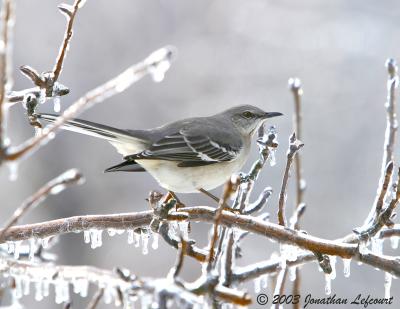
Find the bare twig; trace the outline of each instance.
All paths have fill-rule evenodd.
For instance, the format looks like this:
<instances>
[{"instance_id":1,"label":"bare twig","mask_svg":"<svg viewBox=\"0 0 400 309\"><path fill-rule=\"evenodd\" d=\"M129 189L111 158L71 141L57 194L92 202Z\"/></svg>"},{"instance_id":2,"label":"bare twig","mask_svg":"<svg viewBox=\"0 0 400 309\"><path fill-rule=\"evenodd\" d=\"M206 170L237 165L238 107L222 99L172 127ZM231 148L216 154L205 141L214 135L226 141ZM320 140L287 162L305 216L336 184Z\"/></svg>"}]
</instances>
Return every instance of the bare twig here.
<instances>
[{"instance_id":1,"label":"bare twig","mask_svg":"<svg viewBox=\"0 0 400 309\"><path fill-rule=\"evenodd\" d=\"M291 166L294 157L300 148L304 146L304 145L301 141L297 140L295 132L293 133L289 140L289 148L287 154L287 160L281 188L279 199L278 220L280 225L285 226L287 225L285 214L286 192L289 176Z\"/></svg>"},{"instance_id":2,"label":"bare twig","mask_svg":"<svg viewBox=\"0 0 400 309\"><path fill-rule=\"evenodd\" d=\"M148 74L156 75L158 78L168 70L170 62L175 57L175 49L171 47L165 47L154 52L143 61L129 68L115 78L96 88L90 91L70 106L53 124L46 127L42 130L41 134L32 138L20 145L15 147L9 148L6 155L6 160L11 161L19 159L47 142L54 136L55 132L65 124L69 120L86 109L97 103L101 102L114 95L123 91L136 82Z\"/></svg>"},{"instance_id":3,"label":"bare twig","mask_svg":"<svg viewBox=\"0 0 400 309\"><path fill-rule=\"evenodd\" d=\"M41 202L50 194L57 194L62 191L67 187L74 184L78 183L82 183L83 178L79 171L72 169L65 172L59 176L54 179L50 181L41 188L26 200L22 204L19 208L17 208L11 218L7 222L4 227L0 232L0 241L2 241L4 236L10 228L17 223L19 219L23 216L30 210L34 208Z\"/></svg>"}]
</instances>

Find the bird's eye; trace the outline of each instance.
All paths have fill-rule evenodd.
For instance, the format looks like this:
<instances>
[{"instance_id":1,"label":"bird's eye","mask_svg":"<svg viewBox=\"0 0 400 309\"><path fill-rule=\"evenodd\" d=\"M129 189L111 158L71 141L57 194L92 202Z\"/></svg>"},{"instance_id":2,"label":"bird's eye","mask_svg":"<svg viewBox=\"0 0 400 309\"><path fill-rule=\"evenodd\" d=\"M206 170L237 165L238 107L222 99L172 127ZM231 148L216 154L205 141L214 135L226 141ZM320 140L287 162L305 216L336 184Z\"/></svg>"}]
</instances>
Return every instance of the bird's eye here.
<instances>
[{"instance_id":1,"label":"bird's eye","mask_svg":"<svg viewBox=\"0 0 400 309\"><path fill-rule=\"evenodd\" d=\"M252 113L249 111L245 111L244 113L243 111L243 116L246 118L252 118L253 117L253 113Z\"/></svg>"}]
</instances>

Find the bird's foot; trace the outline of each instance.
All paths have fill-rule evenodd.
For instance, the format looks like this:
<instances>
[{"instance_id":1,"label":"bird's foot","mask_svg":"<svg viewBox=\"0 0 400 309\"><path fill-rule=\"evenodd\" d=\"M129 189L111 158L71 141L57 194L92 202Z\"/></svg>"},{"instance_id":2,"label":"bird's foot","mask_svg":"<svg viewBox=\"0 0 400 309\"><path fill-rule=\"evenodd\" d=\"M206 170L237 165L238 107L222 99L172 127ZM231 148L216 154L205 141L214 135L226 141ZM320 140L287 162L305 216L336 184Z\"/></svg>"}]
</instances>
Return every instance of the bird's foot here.
<instances>
[{"instance_id":1,"label":"bird's foot","mask_svg":"<svg viewBox=\"0 0 400 309\"><path fill-rule=\"evenodd\" d=\"M172 199L176 201L175 208L176 211L180 208L186 207L187 206L183 203L181 201L174 192L170 191L169 190L167 196L166 194L165 202L169 202Z\"/></svg>"}]
</instances>

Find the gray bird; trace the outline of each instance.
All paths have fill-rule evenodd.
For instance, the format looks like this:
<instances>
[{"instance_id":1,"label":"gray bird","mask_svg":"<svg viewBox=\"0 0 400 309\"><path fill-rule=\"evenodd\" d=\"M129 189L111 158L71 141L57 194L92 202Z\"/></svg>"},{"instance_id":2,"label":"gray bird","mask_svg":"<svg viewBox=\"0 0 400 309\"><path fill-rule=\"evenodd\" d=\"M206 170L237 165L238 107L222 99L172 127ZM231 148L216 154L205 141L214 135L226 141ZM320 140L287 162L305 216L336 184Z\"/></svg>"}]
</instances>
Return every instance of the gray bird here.
<instances>
[{"instance_id":1,"label":"gray bird","mask_svg":"<svg viewBox=\"0 0 400 309\"><path fill-rule=\"evenodd\" d=\"M191 118L181 120L152 129L142 130L123 130L83 120L75 119L67 122L64 127L65 129L104 139L111 143L124 158L123 162L105 170L106 172L125 171L147 171L157 180L161 187L173 192L182 193L188 193L214 189L228 180L232 174L239 172L247 160L250 150L252 137L261 125L269 118L283 115L278 112L266 112L256 107L249 105L241 105L212 116ZM57 119L57 115L47 114L39 114L38 118L53 122Z\"/></svg>"}]
</instances>

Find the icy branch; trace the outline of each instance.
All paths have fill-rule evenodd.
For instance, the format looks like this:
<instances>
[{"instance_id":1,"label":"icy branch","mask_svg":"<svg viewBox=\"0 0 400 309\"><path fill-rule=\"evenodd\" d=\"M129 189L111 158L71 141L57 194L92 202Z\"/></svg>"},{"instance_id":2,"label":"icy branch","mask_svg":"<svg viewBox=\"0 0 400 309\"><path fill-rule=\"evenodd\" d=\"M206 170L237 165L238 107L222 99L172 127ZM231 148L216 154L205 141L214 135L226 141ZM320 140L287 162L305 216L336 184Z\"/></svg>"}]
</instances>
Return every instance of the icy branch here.
<instances>
[{"instance_id":1,"label":"icy branch","mask_svg":"<svg viewBox=\"0 0 400 309\"><path fill-rule=\"evenodd\" d=\"M174 59L175 53L175 48L167 46L156 51L151 54L143 61L129 68L113 79L98 87L90 91L85 95L79 99L68 108L64 112L53 124L45 127L40 134L30 139L18 146L7 149L6 160L13 161L25 156L47 142L54 137L55 132L59 129L69 120L90 107L107 99L112 96L125 90L130 86L148 74L157 76L157 82L169 68L170 62Z\"/></svg>"},{"instance_id":2,"label":"icy branch","mask_svg":"<svg viewBox=\"0 0 400 309\"><path fill-rule=\"evenodd\" d=\"M4 0L2 3L0 24L1 23L0 52L0 164L5 156L4 152L7 145L6 134L5 132L6 128L6 110L5 105L7 101L6 97L6 93L11 90L12 84L12 54L12 36L15 20L15 5L13 0Z\"/></svg>"},{"instance_id":3,"label":"icy branch","mask_svg":"<svg viewBox=\"0 0 400 309\"><path fill-rule=\"evenodd\" d=\"M294 133L290 136L289 143L289 148L287 154L287 160L281 188L279 199L278 220L280 225L285 226L287 225L285 214L286 194L287 187L289 176L291 166L293 159L296 154L304 145L303 143L296 138L296 134Z\"/></svg>"},{"instance_id":4,"label":"icy branch","mask_svg":"<svg viewBox=\"0 0 400 309\"><path fill-rule=\"evenodd\" d=\"M17 208L11 218L9 219L0 233L0 241L2 241L4 236L10 228L12 226L16 224L20 218L26 214L30 210L35 208L40 203L50 194L57 194L64 190L67 187L71 185L83 182L83 178L81 174L76 169L72 169L65 172L56 178L50 181L41 188L26 200L22 204L19 208Z\"/></svg>"}]
</instances>

